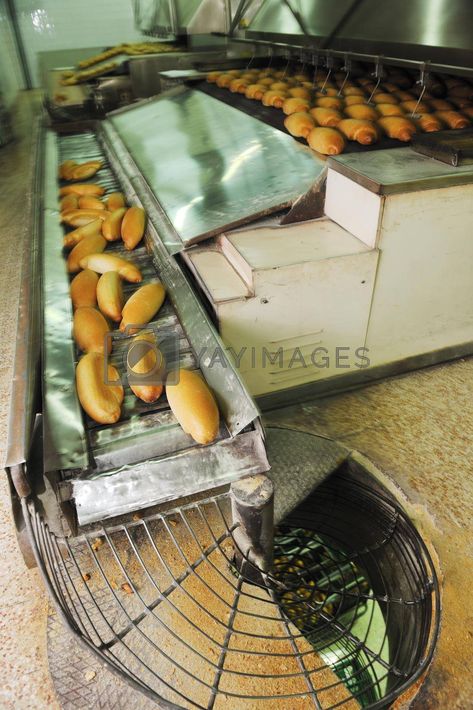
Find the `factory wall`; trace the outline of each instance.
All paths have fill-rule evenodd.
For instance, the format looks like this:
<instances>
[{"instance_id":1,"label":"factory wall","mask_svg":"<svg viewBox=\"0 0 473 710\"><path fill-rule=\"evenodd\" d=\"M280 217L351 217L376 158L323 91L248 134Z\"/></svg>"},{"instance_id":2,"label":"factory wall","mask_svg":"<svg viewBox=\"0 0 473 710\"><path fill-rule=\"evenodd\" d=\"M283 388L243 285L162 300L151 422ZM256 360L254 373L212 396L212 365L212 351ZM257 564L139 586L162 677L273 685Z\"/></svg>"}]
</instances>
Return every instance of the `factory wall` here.
<instances>
[{"instance_id":1,"label":"factory wall","mask_svg":"<svg viewBox=\"0 0 473 710\"><path fill-rule=\"evenodd\" d=\"M40 86L40 78L38 53L59 50L69 50L79 48L101 48L127 41L143 41L143 35L135 29L132 7L132 0L82 0L78 3L71 0L14 0L33 85Z\"/></svg>"},{"instance_id":2,"label":"factory wall","mask_svg":"<svg viewBox=\"0 0 473 710\"><path fill-rule=\"evenodd\" d=\"M20 89L24 88L23 76L17 53L14 35L6 5L5 0L0 0L0 88L5 106L8 108L12 105Z\"/></svg>"}]
</instances>

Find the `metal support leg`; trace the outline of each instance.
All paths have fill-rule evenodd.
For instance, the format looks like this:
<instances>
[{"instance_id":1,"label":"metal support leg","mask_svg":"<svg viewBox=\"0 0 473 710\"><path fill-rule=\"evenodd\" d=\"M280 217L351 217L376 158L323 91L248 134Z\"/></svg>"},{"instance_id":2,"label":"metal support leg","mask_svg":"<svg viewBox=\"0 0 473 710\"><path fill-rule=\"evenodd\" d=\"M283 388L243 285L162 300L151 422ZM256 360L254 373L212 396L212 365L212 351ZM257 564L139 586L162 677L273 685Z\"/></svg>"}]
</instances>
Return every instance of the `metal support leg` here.
<instances>
[{"instance_id":1,"label":"metal support leg","mask_svg":"<svg viewBox=\"0 0 473 710\"><path fill-rule=\"evenodd\" d=\"M231 485L232 514L234 523L240 523L233 533L236 549L236 564L241 573L249 582L262 583L264 576L272 567L273 559L274 517L274 489L272 481L265 474L259 474L241 479Z\"/></svg>"}]
</instances>

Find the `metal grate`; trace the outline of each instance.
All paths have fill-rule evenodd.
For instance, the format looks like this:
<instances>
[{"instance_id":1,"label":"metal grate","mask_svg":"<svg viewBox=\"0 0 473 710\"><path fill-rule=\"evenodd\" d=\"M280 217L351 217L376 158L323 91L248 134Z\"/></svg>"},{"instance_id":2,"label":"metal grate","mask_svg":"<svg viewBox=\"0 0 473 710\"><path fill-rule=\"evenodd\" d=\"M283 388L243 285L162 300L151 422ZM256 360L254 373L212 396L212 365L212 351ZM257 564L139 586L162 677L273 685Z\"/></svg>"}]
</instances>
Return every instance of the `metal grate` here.
<instances>
[{"instance_id":1,"label":"metal grate","mask_svg":"<svg viewBox=\"0 0 473 710\"><path fill-rule=\"evenodd\" d=\"M273 566L260 584L251 583L236 568L234 558L237 524L232 521L229 493L218 494L162 512L131 516L120 523L89 529L70 541L53 535L38 513L23 503L27 524L36 543L38 562L53 598L68 627L114 671L162 707L266 709L385 707L422 674L432 657L439 625L439 592L435 572L425 545L401 509L377 490L360 482L348 469L332 475L276 528ZM252 565L246 556L247 571Z\"/></svg>"}]
</instances>

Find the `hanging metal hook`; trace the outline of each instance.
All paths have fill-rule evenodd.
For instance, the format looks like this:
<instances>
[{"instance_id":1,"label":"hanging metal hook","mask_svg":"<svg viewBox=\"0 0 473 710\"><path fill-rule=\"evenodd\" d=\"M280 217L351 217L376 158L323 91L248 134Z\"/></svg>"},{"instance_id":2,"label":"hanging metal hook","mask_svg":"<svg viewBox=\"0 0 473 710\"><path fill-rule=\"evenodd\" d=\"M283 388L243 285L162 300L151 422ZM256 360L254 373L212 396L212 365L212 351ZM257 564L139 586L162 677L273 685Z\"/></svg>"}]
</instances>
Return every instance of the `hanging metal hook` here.
<instances>
[{"instance_id":1,"label":"hanging metal hook","mask_svg":"<svg viewBox=\"0 0 473 710\"><path fill-rule=\"evenodd\" d=\"M420 72L420 79L415 83L422 86L421 92L414 108L411 114L411 118L417 117L417 108L421 102L428 85L429 77L429 73L427 70L430 61L427 61L422 64Z\"/></svg>"},{"instance_id":2,"label":"hanging metal hook","mask_svg":"<svg viewBox=\"0 0 473 710\"><path fill-rule=\"evenodd\" d=\"M320 55L316 54L312 56L312 64L314 65L313 84L313 88L315 91L316 87L317 76L318 70L319 56Z\"/></svg>"},{"instance_id":3,"label":"hanging metal hook","mask_svg":"<svg viewBox=\"0 0 473 710\"><path fill-rule=\"evenodd\" d=\"M291 59L291 55L290 50L287 50L287 61L286 66L283 73L283 78L285 78L290 64Z\"/></svg>"},{"instance_id":4,"label":"hanging metal hook","mask_svg":"<svg viewBox=\"0 0 473 710\"><path fill-rule=\"evenodd\" d=\"M322 86L320 90L320 92L324 94L326 93L326 89L325 88L328 81L331 75L333 67L333 57L329 52L327 55L326 64L327 69L328 67L328 72L326 76Z\"/></svg>"},{"instance_id":5,"label":"hanging metal hook","mask_svg":"<svg viewBox=\"0 0 473 710\"><path fill-rule=\"evenodd\" d=\"M344 64L342 68L342 71L346 71L346 74L338 92L337 96L341 96L351 71L351 60L346 53Z\"/></svg>"},{"instance_id":6,"label":"hanging metal hook","mask_svg":"<svg viewBox=\"0 0 473 710\"><path fill-rule=\"evenodd\" d=\"M274 53L273 51L273 47L271 45L268 49L269 63L267 68L269 69L271 67Z\"/></svg>"},{"instance_id":7,"label":"hanging metal hook","mask_svg":"<svg viewBox=\"0 0 473 710\"><path fill-rule=\"evenodd\" d=\"M252 53L249 61L247 67L246 65L246 69L247 71L250 67L255 57L256 49L254 45L252 45Z\"/></svg>"},{"instance_id":8,"label":"hanging metal hook","mask_svg":"<svg viewBox=\"0 0 473 710\"><path fill-rule=\"evenodd\" d=\"M384 75L383 68L382 59L381 55L376 57L375 70L374 74L376 78L377 76L377 81L375 86L373 90L366 103L369 104L371 103L372 99L376 92L379 86Z\"/></svg>"}]
</instances>

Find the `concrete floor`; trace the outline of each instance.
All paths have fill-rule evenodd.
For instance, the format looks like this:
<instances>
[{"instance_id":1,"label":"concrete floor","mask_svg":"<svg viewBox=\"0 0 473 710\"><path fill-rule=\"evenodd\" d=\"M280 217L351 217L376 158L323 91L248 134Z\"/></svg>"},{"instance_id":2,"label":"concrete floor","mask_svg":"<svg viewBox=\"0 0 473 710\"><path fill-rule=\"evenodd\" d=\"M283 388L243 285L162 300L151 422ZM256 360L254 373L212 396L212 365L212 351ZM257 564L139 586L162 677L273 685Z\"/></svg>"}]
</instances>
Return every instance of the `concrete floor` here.
<instances>
[{"instance_id":1,"label":"concrete floor","mask_svg":"<svg viewBox=\"0 0 473 710\"><path fill-rule=\"evenodd\" d=\"M289 419L303 429L327 434L364 453L402 488L407 496L406 504L411 515L439 552L443 584L443 625L438 649L429 678L415 705L423 710L437 709L466 710L473 707L473 681L471 669L473 654L473 540L471 520L473 516L473 359L469 358L394 379L357 391L299 406L288 412L275 413L267 420ZM0 632L0 707L8 709L59 708L48 672L46 652L46 623L47 603L38 572L26 570L17 548L10 512L10 501L6 480L3 476L0 480L0 542L2 553ZM20 97L18 119L16 123L18 142L0 150L0 235L1 245L0 276L3 287L0 301L1 347L0 388L0 455L4 458L13 358L13 347L19 286L19 256L22 239L26 237L22 200L29 171L30 123L39 107L39 96L34 93Z\"/></svg>"}]
</instances>

